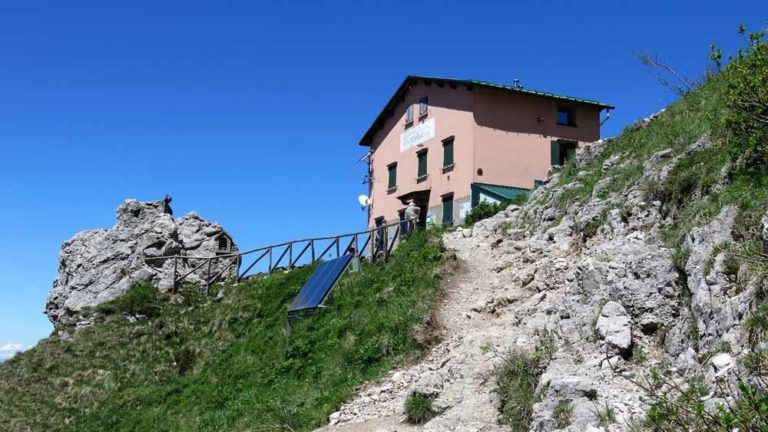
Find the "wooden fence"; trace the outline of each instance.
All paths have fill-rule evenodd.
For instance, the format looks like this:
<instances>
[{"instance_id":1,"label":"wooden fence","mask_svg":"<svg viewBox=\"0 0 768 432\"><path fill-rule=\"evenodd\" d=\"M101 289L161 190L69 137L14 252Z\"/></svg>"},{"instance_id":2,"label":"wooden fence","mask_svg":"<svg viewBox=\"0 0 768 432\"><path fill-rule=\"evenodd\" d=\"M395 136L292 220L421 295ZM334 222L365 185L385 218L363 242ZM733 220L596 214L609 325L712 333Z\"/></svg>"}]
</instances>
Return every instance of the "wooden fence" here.
<instances>
[{"instance_id":1,"label":"wooden fence","mask_svg":"<svg viewBox=\"0 0 768 432\"><path fill-rule=\"evenodd\" d=\"M279 269L291 269L301 265L311 264L324 258L336 258L346 254L352 254L370 261L387 260L398 242L404 240L414 228L415 219L397 222L363 231L333 236L296 240L235 253L219 254L215 256L203 256L179 255L146 258L145 260L151 267L153 262L165 263L169 260L173 260L173 288L175 292L179 285L187 280L193 275L207 287L219 282L240 282L243 278L256 273L271 273ZM249 263L235 278L229 277L232 267L239 269L245 262ZM394 226L394 234L389 232Z\"/></svg>"}]
</instances>

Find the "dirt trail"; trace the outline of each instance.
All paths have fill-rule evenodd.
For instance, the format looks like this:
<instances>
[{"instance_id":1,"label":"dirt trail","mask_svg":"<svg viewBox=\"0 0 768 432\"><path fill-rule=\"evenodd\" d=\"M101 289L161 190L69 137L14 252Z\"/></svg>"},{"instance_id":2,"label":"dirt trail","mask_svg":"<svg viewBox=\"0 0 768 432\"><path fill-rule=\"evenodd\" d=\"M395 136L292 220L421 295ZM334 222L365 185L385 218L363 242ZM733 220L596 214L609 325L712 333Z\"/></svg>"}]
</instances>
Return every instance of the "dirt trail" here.
<instances>
[{"instance_id":1,"label":"dirt trail","mask_svg":"<svg viewBox=\"0 0 768 432\"><path fill-rule=\"evenodd\" d=\"M515 309L508 306L539 296L520 287L521 283L513 278L521 269L514 273L501 271L492 246L487 239L473 237L465 238L458 232L446 235L445 241L448 248L455 250L462 270L445 282L446 293L440 306L440 314L444 327L443 339L420 362L394 370L380 380L364 387L352 400L331 416L330 425L320 430L357 432L370 431L451 430L478 431L506 430L497 425L497 402L494 390L493 368L501 358L499 354L508 351L520 343L514 331L519 322ZM432 389L438 396L433 405L443 413L422 427L415 427L403 422L403 404L411 388ZM525 266L520 259L516 265Z\"/></svg>"}]
</instances>

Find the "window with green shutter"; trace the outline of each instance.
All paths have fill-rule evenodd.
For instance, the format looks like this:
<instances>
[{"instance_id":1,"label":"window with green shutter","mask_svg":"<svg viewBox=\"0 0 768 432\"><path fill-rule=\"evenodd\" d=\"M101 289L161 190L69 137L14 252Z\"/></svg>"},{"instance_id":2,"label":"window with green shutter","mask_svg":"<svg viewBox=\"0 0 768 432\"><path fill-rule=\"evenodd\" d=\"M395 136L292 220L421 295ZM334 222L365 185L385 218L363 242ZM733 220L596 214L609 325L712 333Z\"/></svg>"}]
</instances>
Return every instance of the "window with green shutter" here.
<instances>
[{"instance_id":1,"label":"window with green shutter","mask_svg":"<svg viewBox=\"0 0 768 432\"><path fill-rule=\"evenodd\" d=\"M418 163L418 178L423 178L427 176L427 150L417 153Z\"/></svg>"},{"instance_id":2,"label":"window with green shutter","mask_svg":"<svg viewBox=\"0 0 768 432\"><path fill-rule=\"evenodd\" d=\"M396 184L397 172L397 164L393 164L388 166L388 189L392 189L396 188L397 182Z\"/></svg>"},{"instance_id":3,"label":"window with green shutter","mask_svg":"<svg viewBox=\"0 0 768 432\"><path fill-rule=\"evenodd\" d=\"M454 138L443 141L443 151L444 149L443 156L444 154L443 163L443 168L453 166L454 162L454 154L453 150L454 144Z\"/></svg>"},{"instance_id":4,"label":"window with green shutter","mask_svg":"<svg viewBox=\"0 0 768 432\"><path fill-rule=\"evenodd\" d=\"M453 225L453 195L448 195L443 197L442 202L442 225Z\"/></svg>"}]
</instances>

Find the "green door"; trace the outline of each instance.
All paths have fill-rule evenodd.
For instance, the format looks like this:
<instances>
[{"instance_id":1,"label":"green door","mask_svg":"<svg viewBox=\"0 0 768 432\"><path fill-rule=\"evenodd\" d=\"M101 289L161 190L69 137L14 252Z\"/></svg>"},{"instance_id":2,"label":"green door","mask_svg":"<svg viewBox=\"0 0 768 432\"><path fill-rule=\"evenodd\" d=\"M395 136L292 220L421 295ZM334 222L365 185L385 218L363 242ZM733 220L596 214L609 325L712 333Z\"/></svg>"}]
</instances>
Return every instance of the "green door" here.
<instances>
[{"instance_id":1,"label":"green door","mask_svg":"<svg viewBox=\"0 0 768 432\"><path fill-rule=\"evenodd\" d=\"M442 213L443 211L442 220L442 225L453 225L453 196L448 196L443 198Z\"/></svg>"}]
</instances>

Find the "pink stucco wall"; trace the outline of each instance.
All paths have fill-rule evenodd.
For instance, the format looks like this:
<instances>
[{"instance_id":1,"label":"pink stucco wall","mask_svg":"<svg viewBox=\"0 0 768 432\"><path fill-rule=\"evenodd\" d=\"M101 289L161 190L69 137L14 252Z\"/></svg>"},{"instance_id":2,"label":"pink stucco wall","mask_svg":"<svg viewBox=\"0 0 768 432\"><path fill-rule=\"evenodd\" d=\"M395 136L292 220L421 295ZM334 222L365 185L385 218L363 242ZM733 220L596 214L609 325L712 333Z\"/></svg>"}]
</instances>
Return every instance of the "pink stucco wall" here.
<instances>
[{"instance_id":1,"label":"pink stucco wall","mask_svg":"<svg viewBox=\"0 0 768 432\"><path fill-rule=\"evenodd\" d=\"M599 139L599 108L588 105L571 105L552 99L523 94L511 94L507 91L485 88L476 88L474 123L474 161L475 169L472 181L482 183L495 184L532 189L536 180L545 180L551 167L550 144L552 140L560 139L577 142L591 142ZM560 106L574 111L577 127L556 124L557 111ZM482 169L482 175L478 175L478 169Z\"/></svg>"},{"instance_id":2,"label":"pink stucco wall","mask_svg":"<svg viewBox=\"0 0 768 432\"><path fill-rule=\"evenodd\" d=\"M420 83L407 92L404 102L397 105L393 116L387 119L382 129L377 132L371 146L372 153L371 162L373 181L369 192L373 202L369 210L369 224L373 226L373 219L383 215L388 222L398 218L398 211L405 207L397 197L411 191L430 189L429 206L433 207L441 204L443 194L454 193L455 200L469 195L472 176L473 151L472 147L473 127L474 93L463 86L452 88L447 85L440 87L435 84L430 86ZM413 147L404 152L400 152L400 136L405 130L405 117L406 107L410 104L415 105L414 112L415 124L435 118L435 136L421 147ZM442 173L443 155L443 140L454 136L454 157L455 165L452 171ZM426 180L417 183L417 152L424 149L428 151L427 159L428 175ZM393 162L397 162L397 190L391 193L387 191L388 175L387 167ZM426 117L420 120L418 116L418 102L424 95L429 97L429 111Z\"/></svg>"},{"instance_id":3,"label":"pink stucco wall","mask_svg":"<svg viewBox=\"0 0 768 432\"><path fill-rule=\"evenodd\" d=\"M599 139L600 110L597 106L562 103L555 99L516 93L481 86L449 85L426 84L420 81L413 84L405 94L404 100L396 105L392 114L372 137L371 144L372 155L370 163L372 182L369 192L373 202L369 209L369 225L373 227L375 218L382 216L388 221L397 220L399 211L405 207L397 197L409 192L430 189L429 208L440 208L443 194L453 193L454 201L460 201L470 196L472 182L532 188L536 179L545 180L550 169L550 143L554 138L578 142L589 142ZM414 105L415 124L435 118L435 136L422 145L400 152L400 136L403 132L406 109L410 105ZM443 173L443 139L454 137L454 169ZM557 109L562 106L574 110L577 127L556 125ZM417 151L428 150L428 179L417 182ZM397 191L387 192L388 174L387 166L397 162ZM425 96L429 98L429 114L422 119L418 118L418 101Z\"/></svg>"}]
</instances>

